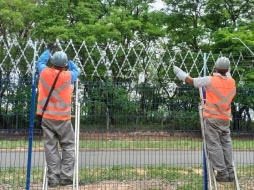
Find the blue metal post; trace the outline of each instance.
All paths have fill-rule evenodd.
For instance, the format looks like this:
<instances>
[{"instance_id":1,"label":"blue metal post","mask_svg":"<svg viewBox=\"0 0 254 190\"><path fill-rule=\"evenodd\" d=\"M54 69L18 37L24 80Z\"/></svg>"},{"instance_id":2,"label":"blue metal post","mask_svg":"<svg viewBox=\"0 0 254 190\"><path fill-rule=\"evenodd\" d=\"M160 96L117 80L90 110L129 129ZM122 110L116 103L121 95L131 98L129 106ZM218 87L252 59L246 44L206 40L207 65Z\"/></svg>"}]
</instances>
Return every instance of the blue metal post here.
<instances>
[{"instance_id":1,"label":"blue metal post","mask_svg":"<svg viewBox=\"0 0 254 190\"><path fill-rule=\"evenodd\" d=\"M208 190L208 186L207 173L207 168L206 157L204 143L203 145L203 167L204 177L203 175L204 181L204 190ZM204 63L203 70L204 68L203 72L204 71L203 73L205 77L206 75L206 53L204 53ZM204 88L202 88L203 98L204 100L205 98L206 97Z\"/></svg>"},{"instance_id":2,"label":"blue metal post","mask_svg":"<svg viewBox=\"0 0 254 190\"><path fill-rule=\"evenodd\" d=\"M31 101L30 114L30 118L29 135L29 141L28 152L27 169L26 186L26 190L29 190L30 188L30 179L31 171L32 153L33 135L34 121L34 117L35 103L36 85L36 71L35 67L36 61L36 50L37 42L35 42L34 47L34 52L33 69L33 74L32 87L31 94L32 92Z\"/></svg>"}]
</instances>

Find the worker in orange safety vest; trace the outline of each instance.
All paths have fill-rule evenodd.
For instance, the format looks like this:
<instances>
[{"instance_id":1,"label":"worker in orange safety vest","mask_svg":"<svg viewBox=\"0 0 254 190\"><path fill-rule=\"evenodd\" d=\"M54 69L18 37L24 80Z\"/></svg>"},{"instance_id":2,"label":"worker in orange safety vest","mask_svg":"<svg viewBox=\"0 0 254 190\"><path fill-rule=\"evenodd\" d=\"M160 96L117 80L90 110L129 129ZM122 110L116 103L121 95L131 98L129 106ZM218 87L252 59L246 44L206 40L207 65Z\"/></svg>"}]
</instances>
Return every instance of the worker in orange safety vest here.
<instances>
[{"instance_id":1,"label":"worker in orange safety vest","mask_svg":"<svg viewBox=\"0 0 254 190\"><path fill-rule=\"evenodd\" d=\"M235 178L232 154L232 142L230 134L231 105L231 103L236 93L235 80L231 76L229 71L230 69L230 62L228 58L224 57L219 57L215 63L215 71L217 72L212 75L214 76L208 76L196 78L193 78L176 66L174 66L174 72L177 77L181 80L198 88L203 87L205 88L206 96L206 102L203 109L203 113L205 129L204 133L205 135L207 152L212 166L217 172L216 178L217 182L231 182L235 181Z\"/></svg>"},{"instance_id":2,"label":"worker in orange safety vest","mask_svg":"<svg viewBox=\"0 0 254 190\"><path fill-rule=\"evenodd\" d=\"M43 137L47 167L48 187L57 187L59 184L64 186L73 184L72 179L74 168L74 132L71 120L71 107L72 85L79 75L79 69L73 62L68 60L67 55L62 51L55 52L52 57L51 56L51 51L55 46L49 43L47 48L39 58L37 64L39 73L38 94L37 115L43 115L41 125L43 132ZM50 92L50 91L58 73L59 75L54 88L51 94L46 109L42 112ZM58 141L62 150L62 155L61 157L58 148ZM51 68L46 65L50 58L51 58Z\"/></svg>"}]
</instances>

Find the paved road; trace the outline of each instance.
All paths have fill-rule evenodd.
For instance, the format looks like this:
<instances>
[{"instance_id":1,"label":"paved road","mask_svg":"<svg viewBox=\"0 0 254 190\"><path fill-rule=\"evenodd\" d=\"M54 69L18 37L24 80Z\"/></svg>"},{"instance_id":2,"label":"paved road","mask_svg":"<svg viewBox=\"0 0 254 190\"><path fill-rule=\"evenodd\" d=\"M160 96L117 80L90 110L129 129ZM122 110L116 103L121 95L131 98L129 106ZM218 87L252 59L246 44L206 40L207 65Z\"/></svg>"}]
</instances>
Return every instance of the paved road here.
<instances>
[{"instance_id":1,"label":"paved road","mask_svg":"<svg viewBox=\"0 0 254 190\"><path fill-rule=\"evenodd\" d=\"M144 166L165 165L189 167L194 166L198 166L202 165L202 151L176 150L107 150L103 151L83 151L79 153L79 167L105 167L121 165L122 166L131 166L140 167ZM23 168L27 166L27 151L9 151L9 152L0 150L0 168L19 167ZM234 151L234 158L236 166L243 165L254 165L254 151ZM33 152L32 159L32 167L43 167L44 161L44 151L37 152Z\"/></svg>"}]
</instances>

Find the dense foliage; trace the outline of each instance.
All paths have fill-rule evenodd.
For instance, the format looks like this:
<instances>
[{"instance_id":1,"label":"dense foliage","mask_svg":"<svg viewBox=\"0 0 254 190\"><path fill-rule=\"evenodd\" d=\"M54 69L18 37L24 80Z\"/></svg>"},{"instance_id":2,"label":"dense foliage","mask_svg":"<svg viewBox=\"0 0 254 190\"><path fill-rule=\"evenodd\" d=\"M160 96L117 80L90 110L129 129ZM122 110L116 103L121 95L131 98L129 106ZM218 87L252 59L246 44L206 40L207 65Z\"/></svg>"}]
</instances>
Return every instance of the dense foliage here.
<instances>
[{"instance_id":1,"label":"dense foliage","mask_svg":"<svg viewBox=\"0 0 254 190\"><path fill-rule=\"evenodd\" d=\"M64 48L68 46L70 39L79 51L79 61L84 75L80 77L84 86L83 97L83 122L90 125L98 123L107 128L111 126L116 127L122 123L131 125L132 128L144 129L144 126L155 126L159 129L199 129L197 106L199 101L197 89L188 90L180 81L176 81L172 72L172 56L170 52L174 53L174 64L185 64L185 68L192 71L192 76L199 75L198 70L203 67L203 56L199 56L200 51L210 53L217 56L208 58L208 64L221 55L231 55L232 63L240 58L235 55L240 55L241 63L232 66L233 77L242 84L238 86L238 94L233 104L234 118L239 118L250 122L250 110L254 108L253 83L254 79L253 62L254 56L251 50L254 46L254 0L193 0L163 0L164 6L161 10L150 9L155 0L15 0L0 0L0 52L1 80L0 84L1 126L13 125L5 118L15 116L15 121L24 120L16 117L17 113L29 114L29 104L18 100L10 101L17 93L29 101L31 83L22 81L31 81L31 77L27 71L31 69L35 51L26 42L30 39L34 41L54 42L57 38ZM8 88L13 81L11 73L18 70L18 83L17 88ZM66 48L69 58L77 58L74 49ZM157 52L168 51L161 57L156 57ZM43 51L45 44L41 43L39 47L39 54ZM142 83L137 79L141 72L144 77ZM94 46L104 50L106 57L101 57L102 53ZM101 58L107 59L111 66L105 65ZM177 84L178 88L170 87L171 83ZM159 44L160 49L155 49L153 44ZM240 125L234 123L234 129L238 129ZM183 55L189 50L193 54ZM209 75L214 68L210 67ZM148 63L154 65L154 67L148 66ZM196 66L192 67L195 59ZM182 52L180 55L175 52ZM108 69L111 73L107 74ZM115 47L116 51L112 51Z\"/></svg>"}]
</instances>

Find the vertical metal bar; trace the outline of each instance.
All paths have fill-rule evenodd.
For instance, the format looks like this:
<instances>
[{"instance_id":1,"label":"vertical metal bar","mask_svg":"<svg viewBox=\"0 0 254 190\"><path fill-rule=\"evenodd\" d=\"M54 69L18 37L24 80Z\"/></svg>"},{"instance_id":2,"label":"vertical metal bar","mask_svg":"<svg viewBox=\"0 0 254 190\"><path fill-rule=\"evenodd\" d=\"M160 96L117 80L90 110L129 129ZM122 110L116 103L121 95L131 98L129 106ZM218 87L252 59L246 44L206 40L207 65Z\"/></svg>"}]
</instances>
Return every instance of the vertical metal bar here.
<instances>
[{"instance_id":1,"label":"vertical metal bar","mask_svg":"<svg viewBox=\"0 0 254 190\"><path fill-rule=\"evenodd\" d=\"M30 188L30 180L31 170L32 152L33 135L34 121L34 116L35 102L36 84L36 67L35 69L36 61L36 56L37 54L36 49L37 43L35 40L34 47L34 51L33 66L32 75L33 73L32 86L32 92L31 101L30 114L30 118L29 135L29 139L28 152L27 169L26 186L26 190L29 190Z\"/></svg>"},{"instance_id":2,"label":"vertical metal bar","mask_svg":"<svg viewBox=\"0 0 254 190\"><path fill-rule=\"evenodd\" d=\"M204 177L203 175L204 179L204 190L208 190L207 179L207 175L206 160L205 156L206 157L204 150L205 152L204 143L203 146L203 166L204 170L203 168L204 172Z\"/></svg>"},{"instance_id":3,"label":"vertical metal bar","mask_svg":"<svg viewBox=\"0 0 254 190\"><path fill-rule=\"evenodd\" d=\"M76 189L78 190L79 188L79 169L78 171L79 167L79 139L80 123L80 109L79 94L79 88L78 84L79 80L77 78L77 86L76 84L77 88L76 91L77 107L77 129L76 127L77 133L76 148L76 163L75 161L76 165Z\"/></svg>"},{"instance_id":4,"label":"vertical metal bar","mask_svg":"<svg viewBox=\"0 0 254 190\"><path fill-rule=\"evenodd\" d=\"M42 190L47 190L48 183L47 176L47 163L45 158L45 160L44 172L43 179L43 183ZM44 156L45 157L45 153Z\"/></svg>"},{"instance_id":5,"label":"vertical metal bar","mask_svg":"<svg viewBox=\"0 0 254 190\"><path fill-rule=\"evenodd\" d=\"M79 164L78 166L79 160L78 161L79 153L79 128L80 118L79 120L80 115L80 111L79 96L79 88L78 84L79 80L77 78L75 89L76 87L75 96L75 158L74 167L73 182L73 186L72 188L73 190L76 189L78 190L79 188L79 183L78 179L79 179L78 175Z\"/></svg>"},{"instance_id":6,"label":"vertical metal bar","mask_svg":"<svg viewBox=\"0 0 254 190\"><path fill-rule=\"evenodd\" d=\"M203 72L204 76L206 76L206 72L207 64L206 66L207 59L206 61L207 57L206 59L206 53L204 53L204 63L203 68L204 68Z\"/></svg>"},{"instance_id":7,"label":"vertical metal bar","mask_svg":"<svg viewBox=\"0 0 254 190\"><path fill-rule=\"evenodd\" d=\"M204 177L204 190L208 190L208 185L207 174L207 170L206 155L205 153L206 149L204 144L203 142L203 171L204 169L203 173L204 173L203 179ZM204 61L203 70L204 68L203 73L205 77L206 75L206 53L204 53ZM204 99L205 99L205 91L202 87L202 91Z\"/></svg>"}]
</instances>

